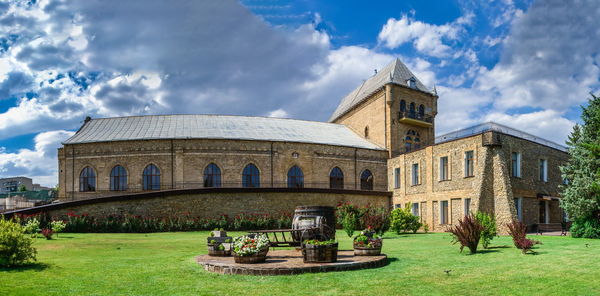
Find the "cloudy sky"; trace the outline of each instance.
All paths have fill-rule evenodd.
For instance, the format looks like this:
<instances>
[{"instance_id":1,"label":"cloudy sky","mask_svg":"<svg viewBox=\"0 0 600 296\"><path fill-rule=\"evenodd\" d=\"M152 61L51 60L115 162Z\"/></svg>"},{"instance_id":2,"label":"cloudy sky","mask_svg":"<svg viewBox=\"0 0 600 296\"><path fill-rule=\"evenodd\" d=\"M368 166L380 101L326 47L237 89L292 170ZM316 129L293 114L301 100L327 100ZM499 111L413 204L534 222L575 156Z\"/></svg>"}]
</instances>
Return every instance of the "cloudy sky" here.
<instances>
[{"instance_id":1,"label":"cloudy sky","mask_svg":"<svg viewBox=\"0 0 600 296\"><path fill-rule=\"evenodd\" d=\"M453 1L372 1L262 0L224 1L92 0L80 1L46 0L0 1L0 176L26 175L47 186L56 185L56 148L80 126L85 116L98 117L182 113L260 115L326 121L345 94L397 57L404 61L429 88L436 86L440 98L436 133L442 133L486 121L496 121L563 144L590 93L600 90L600 6L596 0L496 1L457 0Z\"/></svg>"}]
</instances>

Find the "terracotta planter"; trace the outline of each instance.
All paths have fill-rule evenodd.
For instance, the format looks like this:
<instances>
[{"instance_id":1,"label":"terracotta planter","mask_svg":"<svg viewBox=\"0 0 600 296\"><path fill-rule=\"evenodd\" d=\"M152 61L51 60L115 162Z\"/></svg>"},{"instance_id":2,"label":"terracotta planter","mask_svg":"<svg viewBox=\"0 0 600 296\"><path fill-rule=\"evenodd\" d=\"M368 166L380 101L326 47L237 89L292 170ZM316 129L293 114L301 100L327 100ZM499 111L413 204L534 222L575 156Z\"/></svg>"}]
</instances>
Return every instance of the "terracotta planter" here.
<instances>
[{"instance_id":1,"label":"terracotta planter","mask_svg":"<svg viewBox=\"0 0 600 296\"><path fill-rule=\"evenodd\" d=\"M354 246L354 256L379 256L381 253L381 247L375 248L370 248Z\"/></svg>"},{"instance_id":2,"label":"terracotta planter","mask_svg":"<svg viewBox=\"0 0 600 296\"><path fill-rule=\"evenodd\" d=\"M223 250L219 250L218 248L220 244L209 244L207 245L208 249L208 255L211 256L221 257L230 256L231 254L231 249L226 248Z\"/></svg>"},{"instance_id":3,"label":"terracotta planter","mask_svg":"<svg viewBox=\"0 0 600 296\"><path fill-rule=\"evenodd\" d=\"M234 261L235 263L244 264L248 264L261 263L266 261L267 255L269 249L267 248L263 250L256 254L252 255L241 256L234 252L233 251Z\"/></svg>"},{"instance_id":4,"label":"terracotta planter","mask_svg":"<svg viewBox=\"0 0 600 296\"><path fill-rule=\"evenodd\" d=\"M316 245L306 244L302 243L302 249L303 259L304 263L331 263L337 261L338 243L336 243L325 245Z\"/></svg>"}]
</instances>

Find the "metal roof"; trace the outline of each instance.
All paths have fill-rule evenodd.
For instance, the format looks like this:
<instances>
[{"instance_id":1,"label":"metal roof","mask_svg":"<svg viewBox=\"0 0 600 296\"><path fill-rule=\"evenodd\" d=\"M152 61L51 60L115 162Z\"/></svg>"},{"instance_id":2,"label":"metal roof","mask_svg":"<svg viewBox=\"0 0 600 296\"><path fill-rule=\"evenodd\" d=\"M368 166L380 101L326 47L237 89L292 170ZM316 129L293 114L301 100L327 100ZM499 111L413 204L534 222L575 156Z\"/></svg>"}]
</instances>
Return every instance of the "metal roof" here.
<instances>
[{"instance_id":1,"label":"metal roof","mask_svg":"<svg viewBox=\"0 0 600 296\"><path fill-rule=\"evenodd\" d=\"M493 122L486 122L481 124L469 127L445 134L435 137L435 143L438 144L463 138L483 133L489 131L493 131L498 132L534 142L546 146L565 152L567 151L567 147L556 143L533 135L507 126Z\"/></svg>"},{"instance_id":2,"label":"metal roof","mask_svg":"<svg viewBox=\"0 0 600 296\"><path fill-rule=\"evenodd\" d=\"M433 94L399 59L396 59L376 74L365 81L358 87L341 100L339 105L328 121L332 122L343 115L386 84L391 83L408 87L410 87L407 82L409 79L414 78L416 89L428 93Z\"/></svg>"},{"instance_id":3,"label":"metal roof","mask_svg":"<svg viewBox=\"0 0 600 296\"><path fill-rule=\"evenodd\" d=\"M136 140L165 139L229 139L275 141L308 143L343 146L379 150L384 149L362 138L345 126L340 124L288 119L261 117L231 116L221 115L149 115L140 116L91 119L83 125L77 133L62 144L68 144Z\"/></svg>"}]
</instances>

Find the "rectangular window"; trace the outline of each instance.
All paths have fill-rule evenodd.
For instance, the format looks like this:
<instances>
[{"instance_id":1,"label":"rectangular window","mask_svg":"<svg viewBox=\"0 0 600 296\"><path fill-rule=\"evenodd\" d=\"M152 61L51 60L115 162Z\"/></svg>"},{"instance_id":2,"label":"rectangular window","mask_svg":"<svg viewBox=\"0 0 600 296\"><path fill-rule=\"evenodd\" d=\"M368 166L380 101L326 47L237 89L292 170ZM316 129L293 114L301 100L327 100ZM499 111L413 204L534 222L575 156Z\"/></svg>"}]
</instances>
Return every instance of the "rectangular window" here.
<instances>
[{"instance_id":1,"label":"rectangular window","mask_svg":"<svg viewBox=\"0 0 600 296\"><path fill-rule=\"evenodd\" d=\"M522 198L520 197L515 197L514 200L514 202L517 214L517 217L519 221L522 221Z\"/></svg>"},{"instance_id":2,"label":"rectangular window","mask_svg":"<svg viewBox=\"0 0 600 296\"><path fill-rule=\"evenodd\" d=\"M474 151L467 151L466 153L465 151L465 156L464 163L465 167L464 171L465 177L469 177L474 176Z\"/></svg>"},{"instance_id":3,"label":"rectangular window","mask_svg":"<svg viewBox=\"0 0 600 296\"><path fill-rule=\"evenodd\" d=\"M401 204L394 204L394 209L396 209L401 208Z\"/></svg>"},{"instance_id":4,"label":"rectangular window","mask_svg":"<svg viewBox=\"0 0 600 296\"><path fill-rule=\"evenodd\" d=\"M449 179L448 168L448 157L442 157L441 156L439 165L440 171L440 175L439 173L440 179L440 181L448 180Z\"/></svg>"},{"instance_id":5,"label":"rectangular window","mask_svg":"<svg viewBox=\"0 0 600 296\"><path fill-rule=\"evenodd\" d=\"M419 209L419 204L417 203L413 203L412 206L412 214L415 216L420 216Z\"/></svg>"},{"instance_id":6,"label":"rectangular window","mask_svg":"<svg viewBox=\"0 0 600 296\"><path fill-rule=\"evenodd\" d=\"M543 159L540 159L539 164L539 177L540 181L547 182L547 160Z\"/></svg>"},{"instance_id":7,"label":"rectangular window","mask_svg":"<svg viewBox=\"0 0 600 296\"><path fill-rule=\"evenodd\" d=\"M464 214L465 216L470 214L470 208L471 200L470 198L466 198L465 200L464 198Z\"/></svg>"},{"instance_id":8,"label":"rectangular window","mask_svg":"<svg viewBox=\"0 0 600 296\"><path fill-rule=\"evenodd\" d=\"M419 164L416 163L412 165L412 185L418 185L419 183Z\"/></svg>"},{"instance_id":9,"label":"rectangular window","mask_svg":"<svg viewBox=\"0 0 600 296\"><path fill-rule=\"evenodd\" d=\"M448 201L441 201L440 204L440 224L448 224Z\"/></svg>"},{"instance_id":10,"label":"rectangular window","mask_svg":"<svg viewBox=\"0 0 600 296\"><path fill-rule=\"evenodd\" d=\"M400 188L400 168L395 168L394 171L394 188Z\"/></svg>"},{"instance_id":11,"label":"rectangular window","mask_svg":"<svg viewBox=\"0 0 600 296\"><path fill-rule=\"evenodd\" d=\"M512 155L512 176L515 177L521 177L521 153L515 152L513 152Z\"/></svg>"}]
</instances>

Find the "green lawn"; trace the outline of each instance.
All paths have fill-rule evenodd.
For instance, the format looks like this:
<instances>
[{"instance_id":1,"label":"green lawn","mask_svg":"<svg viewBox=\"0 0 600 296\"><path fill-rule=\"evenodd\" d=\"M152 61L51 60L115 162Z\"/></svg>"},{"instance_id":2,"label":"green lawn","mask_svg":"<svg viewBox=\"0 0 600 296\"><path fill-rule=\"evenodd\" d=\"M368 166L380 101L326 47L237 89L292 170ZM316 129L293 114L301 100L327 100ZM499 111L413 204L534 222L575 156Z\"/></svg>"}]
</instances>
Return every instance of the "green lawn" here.
<instances>
[{"instance_id":1,"label":"green lawn","mask_svg":"<svg viewBox=\"0 0 600 296\"><path fill-rule=\"evenodd\" d=\"M449 234L386 235L383 249L390 259L390 264L382 268L355 271L268 277L246 276L226 276L205 272L194 260L194 256L206 253L206 232L185 233L123 234L62 234L54 240L37 239L35 244L38 250L38 264L18 269L0 269L0 295L250 295L278 295L282 294L303 295L395 295L399 294L422 295L441 294L464 295L498 294L507 295L587 295L600 293L600 241L560 237L534 236L544 243L536 249L538 255L524 255L513 247L509 237L496 238L493 242L494 248L475 255L460 254L457 246L451 244ZM341 249L351 249L351 242L343 233L338 232ZM445 271L452 270L448 276Z\"/></svg>"}]
</instances>

